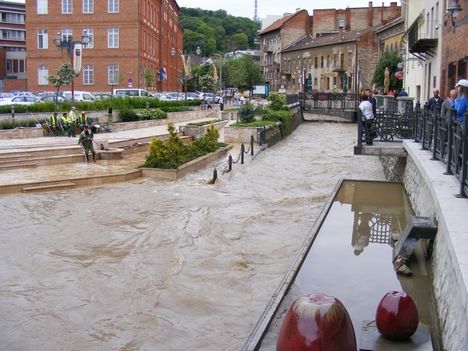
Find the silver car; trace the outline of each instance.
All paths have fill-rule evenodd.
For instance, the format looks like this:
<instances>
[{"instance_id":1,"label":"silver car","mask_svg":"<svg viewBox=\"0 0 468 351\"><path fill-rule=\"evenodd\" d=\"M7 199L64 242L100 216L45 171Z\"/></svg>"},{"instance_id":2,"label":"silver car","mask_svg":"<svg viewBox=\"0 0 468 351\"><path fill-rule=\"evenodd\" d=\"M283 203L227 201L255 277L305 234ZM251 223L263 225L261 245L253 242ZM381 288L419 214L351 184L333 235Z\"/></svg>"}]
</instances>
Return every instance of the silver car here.
<instances>
[{"instance_id":1,"label":"silver car","mask_svg":"<svg viewBox=\"0 0 468 351\"><path fill-rule=\"evenodd\" d=\"M38 98L31 96L16 96L2 100L0 100L0 106L13 105L31 105L37 103L43 103L43 101Z\"/></svg>"}]
</instances>

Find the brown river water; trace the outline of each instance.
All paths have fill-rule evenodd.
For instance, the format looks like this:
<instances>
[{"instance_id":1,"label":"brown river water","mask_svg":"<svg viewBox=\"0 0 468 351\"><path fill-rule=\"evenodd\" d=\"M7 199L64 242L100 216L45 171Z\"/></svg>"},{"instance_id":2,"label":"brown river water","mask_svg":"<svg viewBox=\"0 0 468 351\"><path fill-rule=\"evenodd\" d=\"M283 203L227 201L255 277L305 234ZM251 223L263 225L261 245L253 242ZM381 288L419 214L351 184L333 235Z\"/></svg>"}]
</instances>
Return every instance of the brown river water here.
<instances>
[{"instance_id":1,"label":"brown river water","mask_svg":"<svg viewBox=\"0 0 468 351\"><path fill-rule=\"evenodd\" d=\"M225 159L175 182L157 182L142 180L97 188L86 188L48 193L0 197L0 350L16 351L45 350L155 350L159 351L200 350L239 350L290 266L323 206L340 178L383 180L383 172L378 158L352 155L356 139L356 125L310 123L302 125L287 139L260 153L245 165L235 164L232 173L221 175L215 185L206 185L213 168L224 169Z\"/></svg>"}]
</instances>

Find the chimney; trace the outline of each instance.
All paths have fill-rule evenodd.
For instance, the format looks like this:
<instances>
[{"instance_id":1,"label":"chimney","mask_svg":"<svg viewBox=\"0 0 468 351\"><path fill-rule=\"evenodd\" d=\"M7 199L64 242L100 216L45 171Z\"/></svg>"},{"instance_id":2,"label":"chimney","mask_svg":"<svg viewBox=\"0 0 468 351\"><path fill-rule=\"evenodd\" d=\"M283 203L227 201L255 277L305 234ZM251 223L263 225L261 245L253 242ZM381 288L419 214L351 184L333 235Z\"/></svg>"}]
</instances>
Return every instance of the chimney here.
<instances>
[{"instance_id":1,"label":"chimney","mask_svg":"<svg viewBox=\"0 0 468 351\"><path fill-rule=\"evenodd\" d=\"M372 1L369 1L369 6L367 10L367 15L368 27L372 27L373 25L373 10Z\"/></svg>"},{"instance_id":2,"label":"chimney","mask_svg":"<svg viewBox=\"0 0 468 351\"><path fill-rule=\"evenodd\" d=\"M396 2L390 2L391 12L391 18L395 18L399 16L400 13L399 12L398 3Z\"/></svg>"},{"instance_id":3,"label":"chimney","mask_svg":"<svg viewBox=\"0 0 468 351\"><path fill-rule=\"evenodd\" d=\"M384 18L385 4L386 3L382 2L381 13L381 18L380 22L381 24L384 23Z\"/></svg>"}]
</instances>

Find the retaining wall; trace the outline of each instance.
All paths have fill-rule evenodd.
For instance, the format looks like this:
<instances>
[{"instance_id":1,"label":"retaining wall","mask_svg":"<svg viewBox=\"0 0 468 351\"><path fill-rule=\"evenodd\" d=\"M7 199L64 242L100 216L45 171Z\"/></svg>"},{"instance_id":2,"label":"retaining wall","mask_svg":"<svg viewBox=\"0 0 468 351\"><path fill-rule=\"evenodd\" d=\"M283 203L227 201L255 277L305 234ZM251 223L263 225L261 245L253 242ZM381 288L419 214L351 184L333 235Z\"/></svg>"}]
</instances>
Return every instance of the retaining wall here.
<instances>
[{"instance_id":1,"label":"retaining wall","mask_svg":"<svg viewBox=\"0 0 468 351\"><path fill-rule=\"evenodd\" d=\"M430 262L433 274L433 288L436 301L443 346L443 350L466 350L468 346L468 216L466 215L468 207L468 200L455 197L459 192L460 184L455 176L444 175L445 167L443 163L430 160L432 155L429 151L420 149L420 144L405 140L404 146L408 154L406 165L402 163L396 167L404 167L403 182L416 215L428 217L435 219L438 225L438 231L435 238Z\"/></svg>"},{"instance_id":2,"label":"retaining wall","mask_svg":"<svg viewBox=\"0 0 468 351\"><path fill-rule=\"evenodd\" d=\"M41 137L44 135L42 127L20 127L22 128L6 129L0 129L0 139L7 139L26 138L30 138Z\"/></svg>"}]
</instances>

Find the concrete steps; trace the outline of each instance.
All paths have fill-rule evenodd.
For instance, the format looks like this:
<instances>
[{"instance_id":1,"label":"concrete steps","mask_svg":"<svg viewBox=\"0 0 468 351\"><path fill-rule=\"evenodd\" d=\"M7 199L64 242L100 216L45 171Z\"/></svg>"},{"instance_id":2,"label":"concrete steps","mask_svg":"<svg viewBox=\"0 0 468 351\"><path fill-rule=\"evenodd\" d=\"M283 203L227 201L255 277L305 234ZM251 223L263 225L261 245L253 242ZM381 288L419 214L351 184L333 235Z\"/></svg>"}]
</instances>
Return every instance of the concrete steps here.
<instances>
[{"instance_id":1,"label":"concrete steps","mask_svg":"<svg viewBox=\"0 0 468 351\"><path fill-rule=\"evenodd\" d=\"M3 170L8 170L22 168L33 168L37 167L37 163L25 161L17 161L15 162L1 163L0 166L0 171Z\"/></svg>"},{"instance_id":2,"label":"concrete steps","mask_svg":"<svg viewBox=\"0 0 468 351\"><path fill-rule=\"evenodd\" d=\"M66 189L72 188L76 186L76 184L72 182L58 182L56 183L39 185L31 186L25 186L22 188L25 193L29 192L33 192L52 191Z\"/></svg>"}]
</instances>

